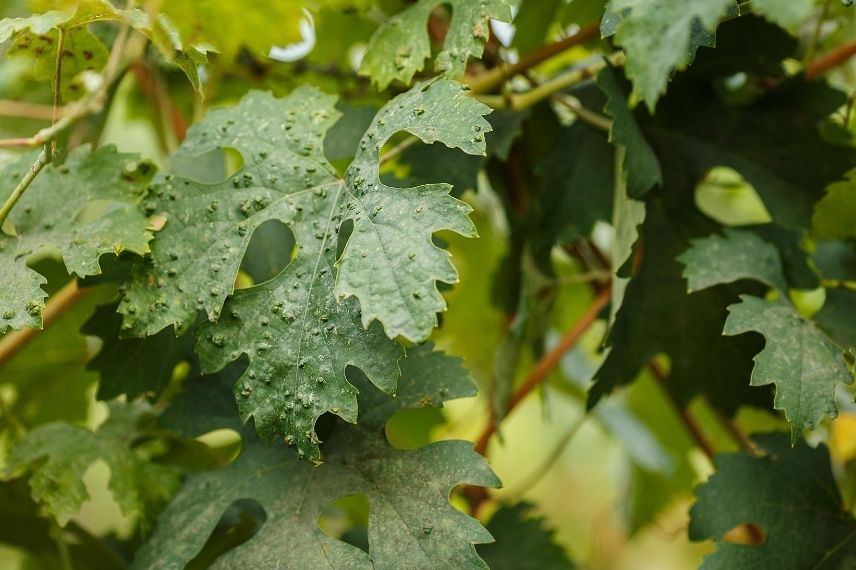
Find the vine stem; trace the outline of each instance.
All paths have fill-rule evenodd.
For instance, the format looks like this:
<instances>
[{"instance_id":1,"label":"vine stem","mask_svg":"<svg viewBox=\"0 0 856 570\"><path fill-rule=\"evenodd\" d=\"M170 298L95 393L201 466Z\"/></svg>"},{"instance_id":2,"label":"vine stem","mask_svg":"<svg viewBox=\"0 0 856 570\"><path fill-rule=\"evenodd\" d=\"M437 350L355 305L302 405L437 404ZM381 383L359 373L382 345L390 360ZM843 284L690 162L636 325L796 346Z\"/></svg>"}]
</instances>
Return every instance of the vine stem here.
<instances>
[{"instance_id":1,"label":"vine stem","mask_svg":"<svg viewBox=\"0 0 856 570\"><path fill-rule=\"evenodd\" d=\"M609 303L611 296L611 287L604 287L599 293L584 314L552 350L541 359L511 397L506 407L506 415L511 413L522 401L544 381L566 353L571 349L594 322L605 306ZM474 449L483 456L486 452L488 444L491 438L496 432L498 426L496 420L492 413L489 422L477 440Z\"/></svg>"},{"instance_id":2,"label":"vine stem","mask_svg":"<svg viewBox=\"0 0 856 570\"><path fill-rule=\"evenodd\" d=\"M38 174L50 161L50 148L45 148L40 153L36 161L28 170L24 177L21 179L5 202L0 210L0 228L2 226L14 206L27 189Z\"/></svg>"},{"instance_id":3,"label":"vine stem","mask_svg":"<svg viewBox=\"0 0 856 570\"><path fill-rule=\"evenodd\" d=\"M811 80L844 63L850 58L856 55L856 40L843 45L819 58L806 67L804 73L806 78Z\"/></svg>"},{"instance_id":4,"label":"vine stem","mask_svg":"<svg viewBox=\"0 0 856 570\"><path fill-rule=\"evenodd\" d=\"M76 278L51 297L42 313L43 328L49 326L73 306L76 302L89 293L92 289L79 287ZM38 329L25 328L20 331L9 332L0 339L0 369L20 350L33 339L38 332Z\"/></svg>"},{"instance_id":5,"label":"vine stem","mask_svg":"<svg viewBox=\"0 0 856 570\"><path fill-rule=\"evenodd\" d=\"M66 36L64 31L61 27L58 31L58 37L57 52L55 66L54 88L52 112L52 124L56 124L59 114L59 110L62 99L61 95L62 79L62 63L65 50L64 46ZM45 142L45 151L47 155L48 162L52 161L56 153L57 147L55 138ZM2 225L2 218L0 218L0 225Z\"/></svg>"},{"instance_id":6,"label":"vine stem","mask_svg":"<svg viewBox=\"0 0 856 570\"><path fill-rule=\"evenodd\" d=\"M72 560L68 546L64 538L62 529L54 518L50 516L50 535L56 545L62 570L73 570Z\"/></svg>"},{"instance_id":7,"label":"vine stem","mask_svg":"<svg viewBox=\"0 0 856 570\"><path fill-rule=\"evenodd\" d=\"M18 118L23 117L33 119L46 120L50 120L54 118L54 112L52 106L35 103L9 100L0 100L0 116L6 116ZM60 113L64 112L60 109Z\"/></svg>"},{"instance_id":8,"label":"vine stem","mask_svg":"<svg viewBox=\"0 0 856 570\"><path fill-rule=\"evenodd\" d=\"M667 384L668 376L660 364L653 360L651 360L648 365L649 370L655 378L687 429L688 432L697 445L705 454L711 462L716 454L714 446L704 433L697 421L686 409L678 404L672 396Z\"/></svg>"},{"instance_id":9,"label":"vine stem","mask_svg":"<svg viewBox=\"0 0 856 570\"><path fill-rule=\"evenodd\" d=\"M595 62L587 66L573 69L558 75L525 92L500 95L474 95L479 101L495 109L504 109L512 111L519 111L530 107L545 99L549 98L569 87L592 77L606 67L608 61L615 66L622 66L626 60L623 52L616 52L604 59L600 58Z\"/></svg>"},{"instance_id":10,"label":"vine stem","mask_svg":"<svg viewBox=\"0 0 856 570\"><path fill-rule=\"evenodd\" d=\"M504 82L508 79L529 69L573 47L599 37L600 22L592 22L582 28L575 34L553 43L540 48L523 56L518 62L508 65L501 65L488 71L465 80L475 94L486 93Z\"/></svg>"}]
</instances>

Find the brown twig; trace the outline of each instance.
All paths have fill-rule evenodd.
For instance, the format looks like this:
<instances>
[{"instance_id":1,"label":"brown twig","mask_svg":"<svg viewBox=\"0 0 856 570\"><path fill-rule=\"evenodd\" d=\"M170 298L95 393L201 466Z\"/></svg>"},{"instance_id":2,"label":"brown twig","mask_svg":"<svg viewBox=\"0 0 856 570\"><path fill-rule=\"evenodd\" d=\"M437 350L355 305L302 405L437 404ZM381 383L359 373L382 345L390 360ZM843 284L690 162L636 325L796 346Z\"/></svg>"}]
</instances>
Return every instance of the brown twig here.
<instances>
[{"instance_id":1,"label":"brown twig","mask_svg":"<svg viewBox=\"0 0 856 570\"><path fill-rule=\"evenodd\" d=\"M668 376L661 366L656 361L651 360L648 365L650 371L662 388L669 400L680 417L690 435L697 445L705 454L708 458L712 461L716 453L713 445L704 433L695 418L690 415L689 412L677 403L672 396L667 384L668 380Z\"/></svg>"},{"instance_id":2,"label":"brown twig","mask_svg":"<svg viewBox=\"0 0 856 570\"><path fill-rule=\"evenodd\" d=\"M51 297L42 313L42 328L46 328L60 317L78 301L89 293L91 289L78 287L77 280L75 278ZM15 331L8 333L0 339L0 368L7 364L9 360L38 334L39 329L25 328L20 331Z\"/></svg>"},{"instance_id":3,"label":"brown twig","mask_svg":"<svg viewBox=\"0 0 856 570\"><path fill-rule=\"evenodd\" d=\"M844 63L850 58L856 55L856 40L855 40L841 46L829 53L817 59L806 67L804 73L806 78L811 80Z\"/></svg>"},{"instance_id":4,"label":"brown twig","mask_svg":"<svg viewBox=\"0 0 856 570\"><path fill-rule=\"evenodd\" d=\"M21 101L7 100L0 100L0 116L16 117L33 119L46 120L50 121L53 117L53 106ZM64 111L60 109L58 114L62 115Z\"/></svg>"},{"instance_id":5,"label":"brown twig","mask_svg":"<svg viewBox=\"0 0 856 570\"><path fill-rule=\"evenodd\" d=\"M506 415L512 412L520 403L527 396L541 384L560 361L563 356L575 345L596 319L605 306L610 302L611 287L604 287L597 296L585 313L552 350L541 359L511 397L506 407ZM492 415L488 424L477 440L475 450L479 453L484 455L491 437L495 434L498 426Z\"/></svg>"},{"instance_id":6,"label":"brown twig","mask_svg":"<svg viewBox=\"0 0 856 570\"><path fill-rule=\"evenodd\" d=\"M501 84L508 79L533 67L573 47L586 42L599 36L599 22L593 22L581 28L576 34L542 47L521 57L519 61L513 64L500 66L478 75L465 80L469 85L474 93L484 93L489 91Z\"/></svg>"}]
</instances>

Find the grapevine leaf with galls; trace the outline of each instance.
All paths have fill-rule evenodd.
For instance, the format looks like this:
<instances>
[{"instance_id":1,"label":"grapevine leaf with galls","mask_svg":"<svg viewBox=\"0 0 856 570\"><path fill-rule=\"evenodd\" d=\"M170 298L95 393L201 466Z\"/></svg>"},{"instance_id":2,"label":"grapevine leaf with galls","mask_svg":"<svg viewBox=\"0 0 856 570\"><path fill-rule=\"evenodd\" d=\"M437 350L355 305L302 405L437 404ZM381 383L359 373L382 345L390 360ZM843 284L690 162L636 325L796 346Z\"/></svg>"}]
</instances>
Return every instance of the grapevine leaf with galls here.
<instances>
[{"instance_id":1,"label":"grapevine leaf with galls","mask_svg":"<svg viewBox=\"0 0 856 570\"><path fill-rule=\"evenodd\" d=\"M140 212L137 203L154 171L152 163L137 160L135 155L118 153L114 147L106 146L92 152L82 146L71 153L64 164L46 166L34 180L12 210L0 235L0 264L4 268L0 276L0 334L10 328L19 330L23 327L41 327L41 312L47 295L40 287L46 279L25 265L32 256L47 248L59 250L68 271L82 277L100 273L99 258L105 254L117 254L127 251L143 255L148 252L151 235L146 217ZM34 156L27 154L7 164L0 172L0 195L5 200L16 184L33 164Z\"/></svg>"},{"instance_id":2,"label":"grapevine leaf with galls","mask_svg":"<svg viewBox=\"0 0 856 570\"><path fill-rule=\"evenodd\" d=\"M6 479L21 473L28 473L33 500L44 505L63 527L77 513L89 495L81 478L95 461L104 461L110 469L110 490L123 513L140 515L145 526L150 524L156 511L166 503L180 485L178 470L173 467L156 463L131 446L134 440L145 438L151 431L152 409L144 402L124 403L114 401L109 404L110 416L95 432L62 421L44 425L29 433L14 445L7 459L5 473Z\"/></svg>"},{"instance_id":3,"label":"grapevine leaf with galls","mask_svg":"<svg viewBox=\"0 0 856 570\"><path fill-rule=\"evenodd\" d=\"M389 398L355 373L353 380L360 390L361 417L358 426L338 422L325 445L324 463L315 466L300 461L283 446L261 444L250 435L239 458L227 467L192 478L163 514L149 541L138 552L133 568L181 568L197 555L229 506L239 499L255 499L265 511L266 521L252 538L216 559L212 568L273 568L277 567L316 568L487 568L472 545L491 541L490 534L475 521L448 503L450 488L463 483L494 487L500 484L484 459L474 452L469 441L441 441L412 451L393 448L385 438L385 424L399 409L442 406L443 401L474 395L474 389L459 361L424 345L413 348L401 362L402 372L397 399ZM364 495L369 501L368 552L328 536L316 523L328 504L347 495ZM196 413L204 415L206 410L194 405Z\"/></svg>"},{"instance_id":4,"label":"grapevine leaf with galls","mask_svg":"<svg viewBox=\"0 0 856 570\"><path fill-rule=\"evenodd\" d=\"M430 234L445 228L473 236L467 205L449 196L450 186L436 183L403 190L382 185L379 175L379 148L398 131L405 130L430 143L438 140L471 154L485 153L484 135L491 127L483 117L489 109L471 98L453 81L437 81L416 86L381 109L366 133L344 181L337 178L322 152L323 136L337 118L333 97L303 87L281 101L267 94L251 93L232 109L214 111L192 128L177 155L186 158L225 148L237 149L244 161L243 168L222 182L205 183L179 176L167 176L154 184L145 208L168 218L149 259L139 265L119 309L125 316L125 326L131 334L153 334L172 323L182 333L202 308L215 323L200 328L198 350L204 371L214 372L244 354L249 355L249 367L235 388L242 418L253 417L262 437L285 436L308 459L318 458L314 421L327 410L353 422L356 418L356 394L343 375L347 366L358 366L383 391L394 391L401 348L383 334L417 340L425 338L436 323L436 313L445 307L434 281L454 282L458 278L447 253L433 245ZM284 271L268 282L236 293L223 307L254 229L273 218L290 226L298 244L296 257ZM340 228L349 220L353 228L338 263L335 257Z\"/></svg>"},{"instance_id":5,"label":"grapevine leaf with galls","mask_svg":"<svg viewBox=\"0 0 856 570\"><path fill-rule=\"evenodd\" d=\"M420 0L416 4L385 22L373 35L361 64L360 73L370 77L381 90L396 79L408 85L416 72L420 71L431 54L431 42L427 28L427 22L433 10L443 4L449 4L452 13L441 51L437 55L434 63L435 71L444 73L447 78L458 78L464 73L468 57L480 57L490 33L490 20L495 19L507 22L511 21L510 7L505 0Z\"/></svg>"},{"instance_id":6,"label":"grapevine leaf with galls","mask_svg":"<svg viewBox=\"0 0 856 570\"><path fill-rule=\"evenodd\" d=\"M852 384L853 378L841 350L812 322L800 316L792 305L785 301L770 301L742 294L741 303L728 307L729 315L723 331L725 335L737 335L749 332L761 333L766 340L765 349L756 355L751 377L751 386L762 386L772 383L776 385L775 408L783 410L791 426L791 442L795 443L804 429L813 429L824 416L836 417L835 384Z\"/></svg>"}]
</instances>

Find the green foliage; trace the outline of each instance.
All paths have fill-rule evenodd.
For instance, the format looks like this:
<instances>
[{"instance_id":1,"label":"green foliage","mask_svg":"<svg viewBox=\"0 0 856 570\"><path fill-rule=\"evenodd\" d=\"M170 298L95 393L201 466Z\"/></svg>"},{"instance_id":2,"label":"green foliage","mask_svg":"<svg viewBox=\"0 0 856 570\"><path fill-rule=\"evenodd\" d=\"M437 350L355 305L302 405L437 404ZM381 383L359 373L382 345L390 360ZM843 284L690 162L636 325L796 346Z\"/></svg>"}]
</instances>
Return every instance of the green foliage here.
<instances>
[{"instance_id":1,"label":"green foliage","mask_svg":"<svg viewBox=\"0 0 856 570\"><path fill-rule=\"evenodd\" d=\"M146 184L154 173L154 165L133 155L119 153L113 147L103 147L93 153L84 148L76 149L64 164L47 166L36 179L7 220L0 238L0 255L7 270L0 279L0 307L3 319L0 323L0 331L41 326L41 314L46 294L40 287L46 280L25 264L44 248L59 250L68 271L82 277L101 273L99 259L106 254L119 254L126 251L142 255L148 252L152 235L146 218L136 206ZM33 163L35 156L30 153L6 165L0 176L5 181L20 179ZM56 188L66 188L68 195L57 193ZM12 193L9 186L8 191L0 192L4 199Z\"/></svg>"},{"instance_id":2,"label":"green foliage","mask_svg":"<svg viewBox=\"0 0 856 570\"><path fill-rule=\"evenodd\" d=\"M776 408L784 410L787 418L792 424L792 444L796 442L804 429L813 429L825 415L834 417L837 413L834 395L835 383L849 384L853 382L852 374L840 351L812 322L802 318L790 303L765 301L751 296L743 296L740 303L729 308L729 316L724 329L726 335L735 335L752 331L761 333L767 341L765 349L756 356L751 379L752 385L759 386L775 383L777 388L775 403Z\"/></svg>"},{"instance_id":3,"label":"green foliage","mask_svg":"<svg viewBox=\"0 0 856 570\"><path fill-rule=\"evenodd\" d=\"M851 568L856 465L853 377L856 358L856 123L853 118L855 12L836 2L805 0L285 0L274 2L223 0L8 0L0 9L0 178L0 568L575 568ZM693 489L702 479L688 532L661 531L684 528Z\"/></svg>"},{"instance_id":4,"label":"green foliage","mask_svg":"<svg viewBox=\"0 0 856 570\"><path fill-rule=\"evenodd\" d=\"M533 570L537 569L548 570L571 569L576 568L562 547L555 542L554 531L546 527L544 518L531 515L532 505L525 503L519 503L509 506L504 506L493 515L487 527L497 542L479 547L479 552L491 568L496 569Z\"/></svg>"},{"instance_id":5,"label":"green foliage","mask_svg":"<svg viewBox=\"0 0 856 570\"><path fill-rule=\"evenodd\" d=\"M602 33L606 36L615 34L615 42L626 50L628 77L633 81L635 90L644 101L652 112L660 95L665 91L670 74L676 69L682 69L692 62L699 47L714 45L712 34L718 22L734 5L734 0L685 1L681 0L610 0L602 26Z\"/></svg>"},{"instance_id":6,"label":"green foliage","mask_svg":"<svg viewBox=\"0 0 856 570\"><path fill-rule=\"evenodd\" d=\"M364 378L353 377L360 390L361 409L365 410L356 426L339 422L325 442L323 464L316 466L302 462L287 448L253 441L251 436L236 462L220 470L193 478L174 500L135 562L135 568L165 568L183 566L198 553L228 505L240 499L255 499L269 515L255 537L217 560L215 567L271 567L282 561L286 552L289 564L305 567L362 568L409 568L484 567L472 544L490 541L490 535L472 519L448 505L448 493L453 486L464 482L497 487L499 483L482 458L473 452L469 443L458 441L438 442L416 450L394 450L385 439L384 426L393 413L404 408L441 405L445 401L474 393L461 363L427 346L413 349L404 361L396 400L372 388ZM341 497L358 494L369 498L368 553L326 535L316 524L326 505Z\"/></svg>"},{"instance_id":7,"label":"green foliage","mask_svg":"<svg viewBox=\"0 0 856 570\"><path fill-rule=\"evenodd\" d=\"M690 537L694 540L714 539L718 541L716 551L706 558L702 566L705 570L781 566L798 568L815 567L849 569L856 561L856 551L850 542L856 529L856 520L842 508L842 499L831 469L828 449L822 444L814 449L802 441L790 449L786 438L775 434L766 434L756 438L763 455L756 457L746 452L719 455L716 459L717 472L696 491L698 501L691 510ZM763 533L763 543L759 545L732 544L721 540L726 533L742 524L753 524Z\"/></svg>"},{"instance_id":8,"label":"green foliage","mask_svg":"<svg viewBox=\"0 0 856 570\"><path fill-rule=\"evenodd\" d=\"M369 77L381 89L385 89L394 79L409 84L416 73L424 68L425 62L431 55L431 42L426 24L434 9L441 4L450 4L452 13L441 51L436 56L433 70L450 78L457 78L464 73L469 56L480 57L490 33L490 18L506 21L511 21L510 8L505 0L446 0L420 0L415 5L395 16L378 29L372 37L359 71Z\"/></svg>"},{"instance_id":9,"label":"green foliage","mask_svg":"<svg viewBox=\"0 0 856 570\"><path fill-rule=\"evenodd\" d=\"M142 450L134 449L134 441L145 436L151 413L149 406L143 403L123 404L115 402L110 405L110 418L94 432L77 426L58 422L41 426L18 441L12 449L7 462L6 478L20 471L29 473L29 483L34 501L43 504L62 526L76 514L88 495L81 478L94 461L104 461L111 470L110 488L117 503L126 515L135 514L140 516L144 527L150 525L158 510L168 501L179 486L178 472L172 467L151 462Z\"/></svg>"}]
</instances>

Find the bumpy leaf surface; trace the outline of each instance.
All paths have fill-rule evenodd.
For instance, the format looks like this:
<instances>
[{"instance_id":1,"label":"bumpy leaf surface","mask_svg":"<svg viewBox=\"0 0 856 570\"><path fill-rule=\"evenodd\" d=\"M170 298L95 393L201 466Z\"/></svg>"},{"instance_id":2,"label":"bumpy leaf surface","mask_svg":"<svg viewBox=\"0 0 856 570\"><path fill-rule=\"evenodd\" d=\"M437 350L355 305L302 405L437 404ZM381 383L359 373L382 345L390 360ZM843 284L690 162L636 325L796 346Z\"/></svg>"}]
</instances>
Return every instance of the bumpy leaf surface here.
<instances>
[{"instance_id":1,"label":"bumpy leaf surface","mask_svg":"<svg viewBox=\"0 0 856 570\"><path fill-rule=\"evenodd\" d=\"M684 276L687 280L689 293L724 283L732 283L742 279L754 279L784 292L788 291L784 277L781 259L777 248L750 231L726 229L723 236L715 234L704 238L693 240L691 248L679 256L678 260L685 265Z\"/></svg>"},{"instance_id":2,"label":"bumpy leaf surface","mask_svg":"<svg viewBox=\"0 0 856 570\"><path fill-rule=\"evenodd\" d=\"M773 302L750 296L741 296L741 303L729 307L729 316L725 324L724 335L737 335L749 332L759 332L766 340L766 346L756 357L750 383L754 386L776 384L775 407L784 411L792 427L792 442L796 442L803 430L813 429L824 416L836 417L837 413L834 392L836 383L851 384L853 378L840 350L815 324L799 315L791 304L783 301Z\"/></svg>"},{"instance_id":3,"label":"bumpy leaf surface","mask_svg":"<svg viewBox=\"0 0 856 570\"><path fill-rule=\"evenodd\" d=\"M569 558L564 548L555 541L555 531L547 527L544 518L531 514L533 506L528 503L519 503L509 506L504 506L493 515L486 527L495 539L494 543L478 547L479 553L492 570L571 570L577 567Z\"/></svg>"},{"instance_id":4,"label":"bumpy leaf surface","mask_svg":"<svg viewBox=\"0 0 856 570\"><path fill-rule=\"evenodd\" d=\"M427 22L433 10L442 4L451 5L452 15L442 50L437 54L434 64L435 71L444 73L446 77L457 78L463 74L469 56L480 57L490 33L490 18L511 22L510 7L505 0L421 0L413 6L391 18L374 33L360 67L360 73L369 76L381 90L395 79L408 85L415 73L421 70L431 54L431 43L427 28Z\"/></svg>"},{"instance_id":5,"label":"bumpy leaf surface","mask_svg":"<svg viewBox=\"0 0 856 570\"><path fill-rule=\"evenodd\" d=\"M125 251L141 254L148 252L151 233L147 230L148 222L137 206L146 184L155 170L151 163L138 161L135 155L118 153L114 147L108 146L91 153L85 148L76 149L62 165L45 167L18 202L6 222L12 234L0 233L0 258L4 270L0 274L0 331L41 326L41 312L46 294L40 287L46 279L25 265L32 255L48 247L59 251L68 271L79 276L100 274L99 257L109 253L118 254ZM28 154L7 165L0 173L0 197L6 198L33 163L35 157Z\"/></svg>"},{"instance_id":6,"label":"bumpy leaf surface","mask_svg":"<svg viewBox=\"0 0 856 570\"><path fill-rule=\"evenodd\" d=\"M811 568L832 570L853 568L856 563L856 520L842 508L843 501L831 469L829 452L823 444L814 449L800 441L793 450L789 447L785 436L768 434L756 438L765 455L756 458L746 452L722 454L715 458L716 473L696 491L698 502L692 507L689 534L692 540L713 539L717 541L716 551L706 557L701 568L705 570L747 570L757 568ZM742 524L754 524L764 532L764 542L759 545L734 544L721 540L730 531Z\"/></svg>"},{"instance_id":7,"label":"bumpy leaf surface","mask_svg":"<svg viewBox=\"0 0 856 570\"><path fill-rule=\"evenodd\" d=\"M627 82L610 64L597 75L597 84L607 97L608 101L604 109L613 119L610 135L611 142L625 147L623 168L627 181L627 195L634 199L640 198L654 186L662 184L662 174L659 162L650 144L641 130L632 111L627 104L628 91L625 87Z\"/></svg>"},{"instance_id":8,"label":"bumpy leaf surface","mask_svg":"<svg viewBox=\"0 0 856 570\"><path fill-rule=\"evenodd\" d=\"M719 20L734 8L734 0L612 0L607 8L606 22L618 20L614 25L616 43L625 49L627 60L626 66L628 77L633 81L635 89L652 111L660 95L665 91L669 76L675 69L681 69L691 62L699 45L711 45L710 36L705 37L700 31L712 34ZM704 43L698 43L700 37Z\"/></svg>"},{"instance_id":9,"label":"bumpy leaf surface","mask_svg":"<svg viewBox=\"0 0 856 570\"><path fill-rule=\"evenodd\" d=\"M430 234L443 228L473 236L467 205L449 196L449 185L435 184L408 189L391 188L379 182L378 151L395 132L406 130L428 143L439 141L472 154L484 153L484 134L491 128L482 116L488 109L467 96L456 82L440 81L418 86L393 100L375 116L343 181L338 179L322 153L323 135L337 117L333 98L303 87L282 101L261 93L250 93L237 107L212 113L192 129L178 155L187 157L225 148L237 149L244 161L243 168L222 182L209 184L171 175L156 184L145 207L168 217L167 224L154 244L150 263L140 265L120 309L132 333L151 334L173 323L183 333L200 308L219 323L202 327L198 348L205 371L214 371L247 353L251 365L235 389L243 418L255 417L257 430L265 437L286 436L308 458L318 458L313 426L317 417L328 411L355 422L356 404L354 390L343 377L346 365L358 366L383 391L394 391L400 347L385 336L377 318L389 337L424 338L436 323L436 313L446 307L434 281L454 282L458 278L447 253L433 245ZM289 224L298 244L296 258L279 276L254 288L238 291L221 312L254 229L271 218ZM352 229L340 259L335 259L340 227L350 221Z\"/></svg>"},{"instance_id":10,"label":"bumpy leaf surface","mask_svg":"<svg viewBox=\"0 0 856 570\"><path fill-rule=\"evenodd\" d=\"M402 408L442 405L445 400L473 394L473 388L459 362L424 346L412 349L403 363L398 398L392 399L373 388L365 379L359 381L362 416L358 427L339 423L325 446L325 462L317 466L300 461L284 447L249 440L236 462L222 469L191 479L163 514L149 542L139 552L134 567L150 569L182 567L197 554L229 505L239 499L256 499L266 511L266 521L254 537L217 559L214 568L254 567L351 568L485 568L472 544L491 541L487 531L447 502L450 488L463 482L493 486L499 484L484 460L466 442L450 441L431 444L416 450L393 449L385 440L384 427L389 417ZM365 495L370 503L369 553L327 536L316 522L324 508L339 497L358 494Z\"/></svg>"},{"instance_id":11,"label":"bumpy leaf surface","mask_svg":"<svg viewBox=\"0 0 856 570\"><path fill-rule=\"evenodd\" d=\"M125 515L140 514L145 525L151 523L151 515L169 499L179 486L178 472L174 468L154 463L131 447L131 443L145 428L145 423L151 416L150 408L142 403L122 404L114 401L110 406L110 418L95 432L69 424L60 422L44 425L29 433L15 444L7 460L6 476L15 475L19 470L28 472L33 499L45 506L63 527L78 511L88 495L81 477L96 460L104 461L110 469L110 490Z\"/></svg>"}]
</instances>

